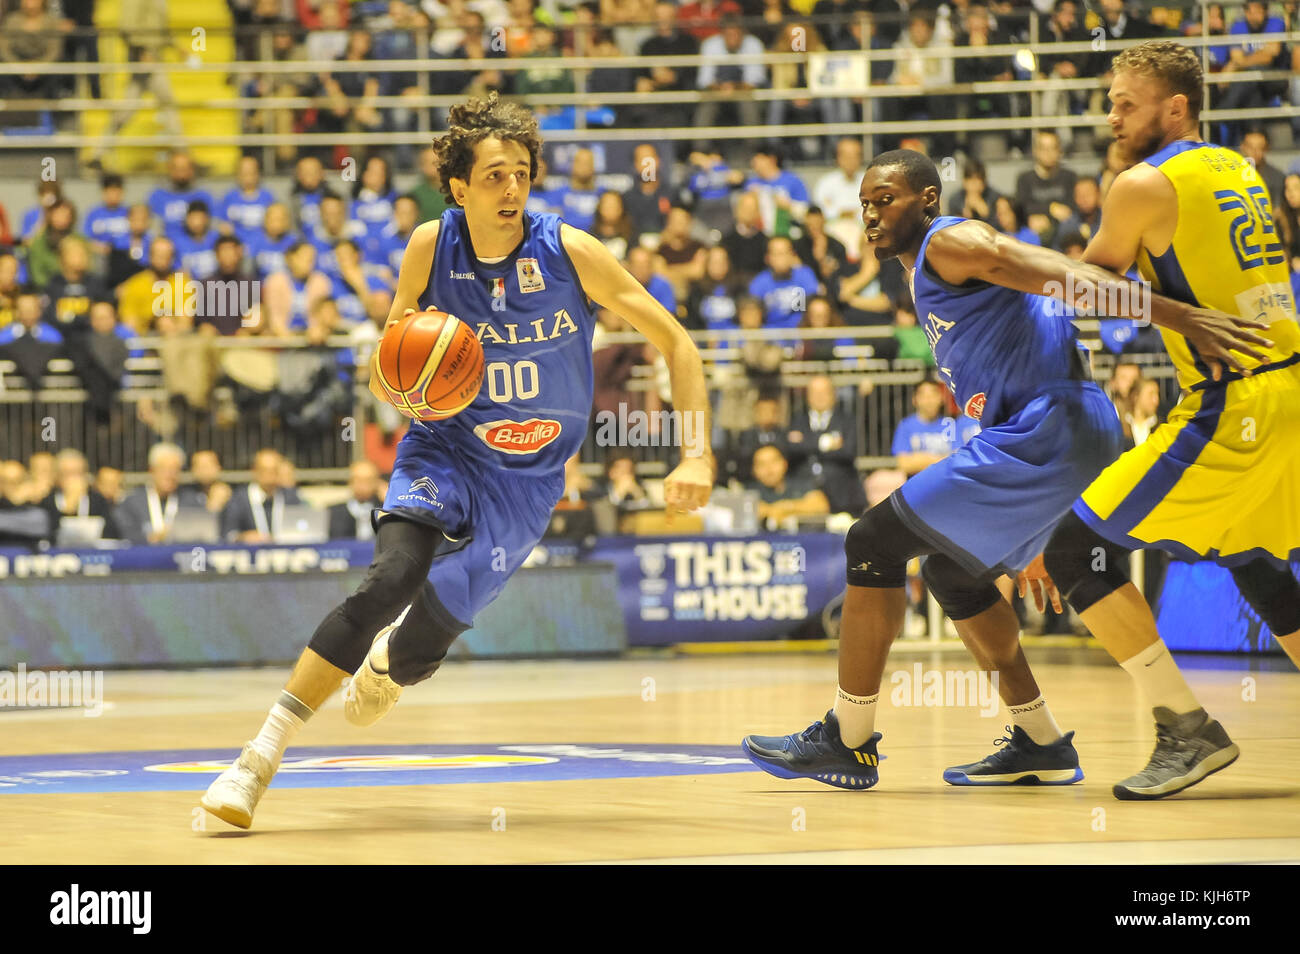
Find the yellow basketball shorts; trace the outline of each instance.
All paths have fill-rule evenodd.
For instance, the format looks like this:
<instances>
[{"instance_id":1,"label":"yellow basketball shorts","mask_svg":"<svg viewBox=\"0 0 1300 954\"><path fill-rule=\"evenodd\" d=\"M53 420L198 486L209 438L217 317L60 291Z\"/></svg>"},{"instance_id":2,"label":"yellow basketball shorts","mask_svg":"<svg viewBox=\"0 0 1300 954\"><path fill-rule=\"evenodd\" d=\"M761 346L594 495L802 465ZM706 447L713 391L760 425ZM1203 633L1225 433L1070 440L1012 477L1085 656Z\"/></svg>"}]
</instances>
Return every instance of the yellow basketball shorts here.
<instances>
[{"instance_id":1,"label":"yellow basketball shorts","mask_svg":"<svg viewBox=\"0 0 1300 954\"><path fill-rule=\"evenodd\" d=\"M1249 376L1211 383L1186 395L1146 442L1125 453L1101 473L1076 502L1073 511L1103 537L1129 549L1161 548L1187 560L1209 559L1231 567L1265 555L1280 561L1300 559L1300 357L1300 353Z\"/></svg>"}]
</instances>

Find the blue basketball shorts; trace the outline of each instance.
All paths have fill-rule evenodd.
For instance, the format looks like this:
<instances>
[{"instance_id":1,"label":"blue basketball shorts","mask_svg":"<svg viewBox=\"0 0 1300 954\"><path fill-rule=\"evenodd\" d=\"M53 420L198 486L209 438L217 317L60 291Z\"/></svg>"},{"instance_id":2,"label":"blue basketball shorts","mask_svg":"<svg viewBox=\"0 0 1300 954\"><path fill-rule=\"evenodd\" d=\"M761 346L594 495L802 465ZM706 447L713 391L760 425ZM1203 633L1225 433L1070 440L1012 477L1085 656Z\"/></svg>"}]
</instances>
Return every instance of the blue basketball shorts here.
<instances>
[{"instance_id":1,"label":"blue basketball shorts","mask_svg":"<svg viewBox=\"0 0 1300 954\"><path fill-rule=\"evenodd\" d=\"M986 579L1021 570L1041 552L1054 528L1097 475L1120 454L1123 433L1113 404L1095 383L1071 381L1046 386L1006 420L983 429L958 450L909 479L891 499L905 525L923 539L949 555L974 576Z\"/></svg>"},{"instance_id":2,"label":"blue basketball shorts","mask_svg":"<svg viewBox=\"0 0 1300 954\"><path fill-rule=\"evenodd\" d=\"M475 615L495 600L544 534L565 486L563 471L544 475L517 475L505 470L488 470L461 457L452 443L426 428L413 426L399 443L396 460L381 514L393 514L430 525L443 535L428 577L442 606L468 629Z\"/></svg>"}]
</instances>

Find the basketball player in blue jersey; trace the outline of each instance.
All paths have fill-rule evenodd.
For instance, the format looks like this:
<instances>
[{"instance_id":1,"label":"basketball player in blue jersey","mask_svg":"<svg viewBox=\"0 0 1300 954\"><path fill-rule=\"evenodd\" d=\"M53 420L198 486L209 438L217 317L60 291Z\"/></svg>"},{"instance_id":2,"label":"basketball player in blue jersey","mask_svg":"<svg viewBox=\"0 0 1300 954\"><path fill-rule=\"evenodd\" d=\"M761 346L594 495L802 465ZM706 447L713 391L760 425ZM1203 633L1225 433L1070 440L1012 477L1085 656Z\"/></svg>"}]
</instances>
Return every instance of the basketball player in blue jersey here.
<instances>
[{"instance_id":1,"label":"basketball player in blue jersey","mask_svg":"<svg viewBox=\"0 0 1300 954\"><path fill-rule=\"evenodd\" d=\"M562 223L557 216L524 211L542 149L536 121L526 110L490 96L451 109L448 133L435 143L443 189L452 206L441 218L416 228L404 255L389 322L414 309L437 308L472 324L483 345L487 370L482 391L468 409L447 420L414 423L401 442L384 507L376 513L376 552L362 585L320 623L258 735L201 798L202 807L230 823L246 829L289 741L305 720L355 672L345 697L345 715L353 724L371 725L393 707L403 688L428 678L437 670L451 643L499 593L541 538L564 488L564 461L578 451L586 433L593 393L591 342L595 321L589 298L627 318L662 353L670 368L675 408L703 426L695 434L708 435L708 400L700 355L687 334L595 238ZM708 446L686 442L682 460L664 480L668 512L684 513L707 503L716 472Z\"/></svg>"},{"instance_id":2,"label":"basketball player in blue jersey","mask_svg":"<svg viewBox=\"0 0 1300 954\"><path fill-rule=\"evenodd\" d=\"M941 184L935 164L919 153L899 149L876 157L864 175L860 191L867 240L879 260L897 257L903 265L938 368L964 412L983 428L957 451L922 471L853 524L846 538L847 580L840 641L838 690L832 711L801 733L778 737L748 736L742 748L757 765L777 777L815 779L837 787L862 790L878 781L875 714L886 657L904 621L907 561L925 554L923 577L983 669L998 671L998 688L1016 726L998 753L978 763L950 769L943 776L952 784L1071 783L1083 778L1070 733L1063 735L1048 710L1019 644L1017 616L992 581L1005 573L1014 576L1035 558L1080 493L1119 453L1121 429L1113 406L1091 377L1061 300L1085 314L1098 293L1122 280L1099 267L1076 264L1061 254L1000 235L984 222L939 215ZM1246 329L1262 325L1152 296L1150 319L1194 339L1206 359L1241 367L1231 348L1246 352L1264 341ZM1146 318L1143 296L1113 296L1125 317Z\"/></svg>"}]
</instances>

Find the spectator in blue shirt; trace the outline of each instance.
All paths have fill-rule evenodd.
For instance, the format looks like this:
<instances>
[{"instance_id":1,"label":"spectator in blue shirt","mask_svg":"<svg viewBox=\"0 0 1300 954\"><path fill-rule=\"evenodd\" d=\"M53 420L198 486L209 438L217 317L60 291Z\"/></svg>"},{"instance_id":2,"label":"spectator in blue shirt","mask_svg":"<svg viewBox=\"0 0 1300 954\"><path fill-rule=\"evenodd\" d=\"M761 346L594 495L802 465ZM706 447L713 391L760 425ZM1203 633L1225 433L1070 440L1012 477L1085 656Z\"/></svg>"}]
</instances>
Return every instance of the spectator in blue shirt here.
<instances>
[{"instance_id":1,"label":"spectator in blue shirt","mask_svg":"<svg viewBox=\"0 0 1300 954\"><path fill-rule=\"evenodd\" d=\"M365 230L361 223L347 218L345 201L335 195L326 195L320 203L321 218L318 227L308 238L318 251L316 267L332 280L340 276L334 250L338 242L345 240L359 241L364 238Z\"/></svg>"},{"instance_id":2,"label":"spectator in blue shirt","mask_svg":"<svg viewBox=\"0 0 1300 954\"><path fill-rule=\"evenodd\" d=\"M151 192L147 200L150 209L159 220L164 234L173 239L184 230L186 218L191 202L202 201L210 211L214 204L212 197L206 190L194 188L195 169L192 159L184 151L173 151L169 157L167 172L170 186L157 188Z\"/></svg>"},{"instance_id":3,"label":"spectator in blue shirt","mask_svg":"<svg viewBox=\"0 0 1300 954\"><path fill-rule=\"evenodd\" d=\"M749 294L763 301L766 327L793 328L800 324L809 300L819 292L818 278L811 268L797 263L793 245L789 238L777 236L769 239L766 260L768 268L758 274L749 285Z\"/></svg>"},{"instance_id":4,"label":"spectator in blue shirt","mask_svg":"<svg viewBox=\"0 0 1300 954\"><path fill-rule=\"evenodd\" d=\"M670 282L661 275L655 273L653 269L653 252L639 245L631 247L624 265L628 272L671 314L677 315L677 306L676 295Z\"/></svg>"},{"instance_id":5,"label":"spectator in blue shirt","mask_svg":"<svg viewBox=\"0 0 1300 954\"><path fill-rule=\"evenodd\" d=\"M42 312L41 296L32 291L22 291L16 297L14 307L14 320L0 329L0 359L14 362L20 375L25 379L32 390L39 388L49 360L62 355L64 339L59 331L41 320Z\"/></svg>"},{"instance_id":6,"label":"spectator in blue shirt","mask_svg":"<svg viewBox=\"0 0 1300 954\"><path fill-rule=\"evenodd\" d=\"M758 195L765 231L771 235L787 235L792 222L802 222L810 205L810 198L806 187L800 178L792 172L783 169L783 160L780 150L776 146L766 145L756 150L751 161L752 175L746 180L744 187L746 191L754 192Z\"/></svg>"},{"instance_id":7,"label":"spectator in blue shirt","mask_svg":"<svg viewBox=\"0 0 1300 954\"><path fill-rule=\"evenodd\" d=\"M947 456L960 447L979 427L977 423L963 416L961 425L955 417L946 415L946 397L943 385L928 378L917 385L913 399L915 413L903 419L896 428L891 445L891 452L898 460L899 468L909 477Z\"/></svg>"},{"instance_id":8,"label":"spectator in blue shirt","mask_svg":"<svg viewBox=\"0 0 1300 954\"><path fill-rule=\"evenodd\" d=\"M371 156L366 160L361 176L354 186L352 198L351 219L362 227L354 237L363 243L370 239L377 240L386 226L392 223L396 193L393 188L391 169L387 160L380 156Z\"/></svg>"},{"instance_id":9,"label":"spectator in blue shirt","mask_svg":"<svg viewBox=\"0 0 1300 954\"><path fill-rule=\"evenodd\" d=\"M101 255L106 255L113 249L124 249L129 241L128 209L123 203L123 177L116 174L106 174L101 179L101 193L102 203L87 214L84 224L84 229L95 251Z\"/></svg>"},{"instance_id":10,"label":"spectator in blue shirt","mask_svg":"<svg viewBox=\"0 0 1300 954\"><path fill-rule=\"evenodd\" d=\"M387 272L391 284L395 282L400 270L402 256L413 232L420 222L420 211L418 201L407 193L398 197L394 203L393 220L387 224L377 239L368 239L363 251L366 263Z\"/></svg>"},{"instance_id":11,"label":"spectator in blue shirt","mask_svg":"<svg viewBox=\"0 0 1300 954\"><path fill-rule=\"evenodd\" d=\"M240 159L237 169L237 186L229 190L222 198L217 208L218 228L225 234L232 234L247 247L262 228L267 209L276 201L272 193L260 184L261 167L258 158L246 154Z\"/></svg>"},{"instance_id":12,"label":"spectator in blue shirt","mask_svg":"<svg viewBox=\"0 0 1300 954\"><path fill-rule=\"evenodd\" d=\"M13 321L0 328L0 345L10 344L22 338L27 337L39 342L52 345L62 345L64 336L53 326L42 320L43 309L40 295L33 291L25 290L19 292L15 299Z\"/></svg>"},{"instance_id":13,"label":"spectator in blue shirt","mask_svg":"<svg viewBox=\"0 0 1300 954\"><path fill-rule=\"evenodd\" d=\"M709 228L725 233L733 224L731 197L732 190L744 183L744 174L739 170L733 170L718 151L693 151L688 158L694 170L687 179L686 190L692 199L692 212L695 218ZM662 212L666 218L668 205Z\"/></svg>"},{"instance_id":14,"label":"spectator in blue shirt","mask_svg":"<svg viewBox=\"0 0 1300 954\"><path fill-rule=\"evenodd\" d=\"M182 270L201 282L216 272L217 264L215 249L219 234L212 226L209 205L201 200L194 200L188 207L182 231L173 238Z\"/></svg>"},{"instance_id":15,"label":"spectator in blue shirt","mask_svg":"<svg viewBox=\"0 0 1300 954\"><path fill-rule=\"evenodd\" d=\"M1249 38L1256 34L1281 33L1287 31L1282 17L1268 15L1268 4L1262 0L1247 0L1244 6L1243 18L1233 23L1228 32L1230 36L1240 37L1243 42L1230 46L1228 52L1228 60L1219 75L1245 71L1280 69L1289 69L1289 64L1283 54L1283 45L1280 41L1258 42ZM1223 109L1250 109L1262 111L1274 97L1284 93L1286 83L1245 81L1225 85L1216 107ZM1244 134L1246 127L1245 122L1235 121L1222 123L1225 134L1222 140L1235 146Z\"/></svg>"},{"instance_id":16,"label":"spectator in blue shirt","mask_svg":"<svg viewBox=\"0 0 1300 954\"><path fill-rule=\"evenodd\" d=\"M1187 35L1224 36L1228 33L1223 5L1215 2L1206 8L1206 18L1204 24L1191 24L1187 30ZM1209 72L1219 72L1228 64L1232 44L1208 45Z\"/></svg>"},{"instance_id":17,"label":"spectator in blue shirt","mask_svg":"<svg viewBox=\"0 0 1300 954\"><path fill-rule=\"evenodd\" d=\"M600 192L596 186L596 170L594 153L590 149L580 148L573 153L569 183L552 197L561 217L567 224L584 231L590 231L593 223Z\"/></svg>"},{"instance_id":18,"label":"spectator in blue shirt","mask_svg":"<svg viewBox=\"0 0 1300 954\"><path fill-rule=\"evenodd\" d=\"M695 109L695 126L712 127L721 123L723 107L732 106L740 125L757 127L763 124L761 105L750 94L753 90L767 86L767 69L761 62L752 62L742 65L734 61L735 54L761 54L765 52L762 42L756 37L745 32L738 17L730 14L722 18L720 32L703 40L699 53L705 60L696 77L697 90L726 94L726 99L701 102ZM703 152L711 147L708 141L701 139L695 147Z\"/></svg>"},{"instance_id":19,"label":"spectator in blue shirt","mask_svg":"<svg viewBox=\"0 0 1300 954\"><path fill-rule=\"evenodd\" d=\"M535 181L529 192L529 196L526 203L526 211L537 213L549 213L558 214L558 198L560 190L546 189L546 183L548 168L544 159L539 157L537 161L538 172Z\"/></svg>"},{"instance_id":20,"label":"spectator in blue shirt","mask_svg":"<svg viewBox=\"0 0 1300 954\"><path fill-rule=\"evenodd\" d=\"M299 159L295 167L295 180L291 192L290 201L298 229L306 239L313 239L319 226L321 215L320 205L323 198L335 194L324 181L324 168L320 160L313 156L305 156Z\"/></svg>"},{"instance_id":21,"label":"spectator in blue shirt","mask_svg":"<svg viewBox=\"0 0 1300 954\"><path fill-rule=\"evenodd\" d=\"M33 239L44 223L47 211L63 199L60 183L56 181L42 179L36 184L37 204L24 212L20 225L19 238L23 243Z\"/></svg>"},{"instance_id":22,"label":"spectator in blue shirt","mask_svg":"<svg viewBox=\"0 0 1300 954\"><path fill-rule=\"evenodd\" d=\"M725 247L719 245L707 250L704 276L690 285L688 292L685 324L688 328L698 330L737 327L737 299L746 286L732 271L729 255Z\"/></svg>"},{"instance_id":23,"label":"spectator in blue shirt","mask_svg":"<svg viewBox=\"0 0 1300 954\"><path fill-rule=\"evenodd\" d=\"M292 246L302 239L290 227L290 218L287 206L277 202L267 207L262 226L255 231L246 245L248 255L252 259L257 276L264 279L268 274L286 269L285 255Z\"/></svg>"},{"instance_id":24,"label":"spectator in blue shirt","mask_svg":"<svg viewBox=\"0 0 1300 954\"><path fill-rule=\"evenodd\" d=\"M334 253L339 273L333 280L332 296L343 324L349 330L362 324L367 320L366 302L373 292L389 290L392 286L385 278L387 269L381 277L376 266L363 264L359 247L352 240L343 240L335 246Z\"/></svg>"},{"instance_id":25,"label":"spectator in blue shirt","mask_svg":"<svg viewBox=\"0 0 1300 954\"><path fill-rule=\"evenodd\" d=\"M979 425L973 420L964 416L959 420L947 414L947 391L940 382L927 378L916 386L912 401L915 413L901 420L895 429L890 452L896 459L897 467L876 470L866 479L868 506L873 506L887 497L910 477L952 453L979 430Z\"/></svg>"}]
</instances>

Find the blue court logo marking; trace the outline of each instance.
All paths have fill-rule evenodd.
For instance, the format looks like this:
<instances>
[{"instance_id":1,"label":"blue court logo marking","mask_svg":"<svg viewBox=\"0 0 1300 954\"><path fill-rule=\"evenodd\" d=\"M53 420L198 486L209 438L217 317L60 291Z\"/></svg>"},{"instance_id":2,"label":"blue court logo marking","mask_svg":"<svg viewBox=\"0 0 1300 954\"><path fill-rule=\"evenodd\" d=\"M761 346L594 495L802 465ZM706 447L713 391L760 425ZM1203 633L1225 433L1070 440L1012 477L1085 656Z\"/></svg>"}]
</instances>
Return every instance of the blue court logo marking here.
<instances>
[{"instance_id":1,"label":"blue court logo marking","mask_svg":"<svg viewBox=\"0 0 1300 954\"><path fill-rule=\"evenodd\" d=\"M757 771L749 760L739 754L739 746L581 744L562 743L506 745L364 745L290 748L273 783L278 788L314 788L609 779L721 774ZM134 751L0 757L0 794L101 793L159 791L202 791L238 754L232 749Z\"/></svg>"}]
</instances>

